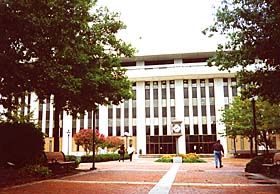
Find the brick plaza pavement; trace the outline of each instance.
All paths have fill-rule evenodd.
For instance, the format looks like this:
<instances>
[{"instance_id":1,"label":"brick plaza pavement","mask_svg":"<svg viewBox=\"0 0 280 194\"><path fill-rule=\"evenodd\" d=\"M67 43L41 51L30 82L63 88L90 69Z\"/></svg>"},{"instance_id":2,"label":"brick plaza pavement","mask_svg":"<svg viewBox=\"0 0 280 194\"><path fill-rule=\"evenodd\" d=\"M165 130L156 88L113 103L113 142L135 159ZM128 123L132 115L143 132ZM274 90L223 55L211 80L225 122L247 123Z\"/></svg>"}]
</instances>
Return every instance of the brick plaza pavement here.
<instances>
[{"instance_id":1,"label":"brick plaza pavement","mask_svg":"<svg viewBox=\"0 0 280 194\"><path fill-rule=\"evenodd\" d=\"M180 164L162 163L153 162L155 158L137 158L136 155L132 162L127 161L123 162L114 161L110 162L96 163L97 170L84 172L75 175L57 179L47 180L21 185L0 190L0 194L86 194L90 193L103 194L121 194L125 193L130 194L162 194L167 193L171 194L194 193L207 193L212 194L219 193L230 193L247 194L251 193L258 194L280 194L280 179L269 179L257 174L244 173L244 168L248 160L242 159L224 158L224 168L214 168L214 162L213 158L207 159L207 163ZM81 163L79 169L89 169L92 164Z\"/></svg>"}]
</instances>

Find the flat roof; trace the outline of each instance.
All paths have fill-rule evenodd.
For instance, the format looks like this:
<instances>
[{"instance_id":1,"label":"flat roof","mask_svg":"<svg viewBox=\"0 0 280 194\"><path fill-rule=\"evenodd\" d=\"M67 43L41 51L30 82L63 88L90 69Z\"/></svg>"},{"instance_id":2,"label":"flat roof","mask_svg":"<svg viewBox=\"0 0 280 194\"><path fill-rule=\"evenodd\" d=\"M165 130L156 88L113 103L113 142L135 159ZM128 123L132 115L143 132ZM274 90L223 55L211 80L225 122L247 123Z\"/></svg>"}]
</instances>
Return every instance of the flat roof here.
<instances>
[{"instance_id":1,"label":"flat roof","mask_svg":"<svg viewBox=\"0 0 280 194\"><path fill-rule=\"evenodd\" d=\"M122 61L125 62L143 61L153 61L164 60L181 59L192 59L207 58L212 57L215 53L215 51L210 51L212 52L202 52L184 53L166 54L149 55L137 56L130 58L123 58Z\"/></svg>"}]
</instances>

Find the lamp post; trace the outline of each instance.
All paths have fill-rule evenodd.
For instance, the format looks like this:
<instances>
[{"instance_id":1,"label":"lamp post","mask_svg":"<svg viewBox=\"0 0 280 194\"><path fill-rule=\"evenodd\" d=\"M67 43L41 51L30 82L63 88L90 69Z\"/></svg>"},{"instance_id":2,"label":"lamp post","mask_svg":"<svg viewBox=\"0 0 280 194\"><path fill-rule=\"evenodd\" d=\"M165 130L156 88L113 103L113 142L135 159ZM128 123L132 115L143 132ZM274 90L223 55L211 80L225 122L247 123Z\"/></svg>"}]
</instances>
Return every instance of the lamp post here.
<instances>
[{"instance_id":1,"label":"lamp post","mask_svg":"<svg viewBox=\"0 0 280 194\"><path fill-rule=\"evenodd\" d=\"M128 147L128 137L130 136L129 132L125 131L127 132L124 132L124 135L126 139L125 145L126 143L126 150Z\"/></svg>"},{"instance_id":2,"label":"lamp post","mask_svg":"<svg viewBox=\"0 0 280 194\"><path fill-rule=\"evenodd\" d=\"M67 154L69 155L69 151L70 147L69 149L70 145L70 131L69 128L67 132L68 138L68 148L67 152L68 150Z\"/></svg>"},{"instance_id":3,"label":"lamp post","mask_svg":"<svg viewBox=\"0 0 280 194\"><path fill-rule=\"evenodd\" d=\"M255 153L256 157L258 155L258 151L257 138L257 133L256 118L256 101L258 98L258 96L253 96L253 97L249 99L252 103L253 113L253 128L255 143Z\"/></svg>"},{"instance_id":4,"label":"lamp post","mask_svg":"<svg viewBox=\"0 0 280 194\"><path fill-rule=\"evenodd\" d=\"M95 121L96 117L95 119L96 111L98 110L94 109L93 112L93 118L92 122L93 132L93 139L92 150L93 154L92 163L92 168L91 166L90 170L94 170L96 169L95 164L95 135L96 137L95 130L96 127L95 126L96 122Z\"/></svg>"}]
</instances>

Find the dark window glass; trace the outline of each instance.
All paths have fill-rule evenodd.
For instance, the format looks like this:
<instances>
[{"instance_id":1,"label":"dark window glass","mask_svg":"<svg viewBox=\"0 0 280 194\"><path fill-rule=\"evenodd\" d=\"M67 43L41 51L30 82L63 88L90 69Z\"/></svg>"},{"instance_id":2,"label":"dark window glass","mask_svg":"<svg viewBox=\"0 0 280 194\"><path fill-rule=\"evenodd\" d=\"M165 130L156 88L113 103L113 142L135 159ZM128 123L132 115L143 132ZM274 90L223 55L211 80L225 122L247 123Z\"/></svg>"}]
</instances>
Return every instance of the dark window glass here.
<instances>
[{"instance_id":1,"label":"dark window glass","mask_svg":"<svg viewBox=\"0 0 280 194\"><path fill-rule=\"evenodd\" d=\"M162 88L162 99L166 99L166 88Z\"/></svg>"},{"instance_id":2,"label":"dark window glass","mask_svg":"<svg viewBox=\"0 0 280 194\"><path fill-rule=\"evenodd\" d=\"M215 105L210 105L210 114L211 116L215 116Z\"/></svg>"},{"instance_id":3,"label":"dark window glass","mask_svg":"<svg viewBox=\"0 0 280 194\"><path fill-rule=\"evenodd\" d=\"M194 125L194 134L199 134L198 125Z\"/></svg>"},{"instance_id":4,"label":"dark window glass","mask_svg":"<svg viewBox=\"0 0 280 194\"><path fill-rule=\"evenodd\" d=\"M150 107L147 107L145 108L146 118L150 118Z\"/></svg>"},{"instance_id":5,"label":"dark window glass","mask_svg":"<svg viewBox=\"0 0 280 194\"><path fill-rule=\"evenodd\" d=\"M163 125L163 135L167 135L167 126L165 125Z\"/></svg>"},{"instance_id":6,"label":"dark window glass","mask_svg":"<svg viewBox=\"0 0 280 194\"><path fill-rule=\"evenodd\" d=\"M198 116L198 107L197 106L193 106L193 116Z\"/></svg>"},{"instance_id":7,"label":"dark window glass","mask_svg":"<svg viewBox=\"0 0 280 194\"><path fill-rule=\"evenodd\" d=\"M145 89L145 99L148 100L150 99L150 89Z\"/></svg>"},{"instance_id":8,"label":"dark window glass","mask_svg":"<svg viewBox=\"0 0 280 194\"><path fill-rule=\"evenodd\" d=\"M216 124L211 124L211 132L212 134L216 134Z\"/></svg>"},{"instance_id":9,"label":"dark window glass","mask_svg":"<svg viewBox=\"0 0 280 194\"><path fill-rule=\"evenodd\" d=\"M170 107L171 113L171 117L175 117L175 107Z\"/></svg>"},{"instance_id":10,"label":"dark window glass","mask_svg":"<svg viewBox=\"0 0 280 194\"><path fill-rule=\"evenodd\" d=\"M189 125L185 125L185 134L187 135L191 134L190 133Z\"/></svg>"},{"instance_id":11,"label":"dark window glass","mask_svg":"<svg viewBox=\"0 0 280 194\"><path fill-rule=\"evenodd\" d=\"M111 118L112 120L113 116L113 109L112 108L108 108L108 118L110 119Z\"/></svg>"},{"instance_id":12,"label":"dark window glass","mask_svg":"<svg viewBox=\"0 0 280 194\"><path fill-rule=\"evenodd\" d=\"M228 88L228 86L224 86L224 97L229 97Z\"/></svg>"},{"instance_id":13,"label":"dark window glass","mask_svg":"<svg viewBox=\"0 0 280 194\"><path fill-rule=\"evenodd\" d=\"M136 136L137 136L137 133L136 126L133 126L132 130L133 128L133 134L131 135Z\"/></svg>"},{"instance_id":14,"label":"dark window glass","mask_svg":"<svg viewBox=\"0 0 280 194\"><path fill-rule=\"evenodd\" d=\"M188 88L186 88L188 87L184 88L184 98L189 98L188 95Z\"/></svg>"},{"instance_id":15,"label":"dark window glass","mask_svg":"<svg viewBox=\"0 0 280 194\"><path fill-rule=\"evenodd\" d=\"M184 106L184 116L187 117L189 116L189 106Z\"/></svg>"},{"instance_id":16,"label":"dark window glass","mask_svg":"<svg viewBox=\"0 0 280 194\"><path fill-rule=\"evenodd\" d=\"M197 88L196 87L192 87L192 96L193 98L197 98Z\"/></svg>"},{"instance_id":17,"label":"dark window glass","mask_svg":"<svg viewBox=\"0 0 280 194\"><path fill-rule=\"evenodd\" d=\"M162 117L167 117L167 107L162 107Z\"/></svg>"},{"instance_id":18,"label":"dark window glass","mask_svg":"<svg viewBox=\"0 0 280 194\"><path fill-rule=\"evenodd\" d=\"M136 118L136 107L133 107L132 110L133 115L131 116L134 118Z\"/></svg>"},{"instance_id":19,"label":"dark window glass","mask_svg":"<svg viewBox=\"0 0 280 194\"><path fill-rule=\"evenodd\" d=\"M150 136L150 126L146 126L146 135L149 136Z\"/></svg>"},{"instance_id":20,"label":"dark window glass","mask_svg":"<svg viewBox=\"0 0 280 194\"><path fill-rule=\"evenodd\" d=\"M211 86L209 88L209 95L210 97L214 97L214 88L215 87Z\"/></svg>"},{"instance_id":21,"label":"dark window glass","mask_svg":"<svg viewBox=\"0 0 280 194\"><path fill-rule=\"evenodd\" d=\"M234 86L232 88L232 96L237 96L237 88L238 87Z\"/></svg>"},{"instance_id":22,"label":"dark window glass","mask_svg":"<svg viewBox=\"0 0 280 194\"><path fill-rule=\"evenodd\" d=\"M108 136L112 136L113 135L112 131L112 127L108 127Z\"/></svg>"},{"instance_id":23,"label":"dark window glass","mask_svg":"<svg viewBox=\"0 0 280 194\"><path fill-rule=\"evenodd\" d=\"M175 88L170 88L170 99L175 99Z\"/></svg>"},{"instance_id":24,"label":"dark window glass","mask_svg":"<svg viewBox=\"0 0 280 194\"><path fill-rule=\"evenodd\" d=\"M206 116L206 106L204 105L201 106L202 116Z\"/></svg>"},{"instance_id":25,"label":"dark window glass","mask_svg":"<svg viewBox=\"0 0 280 194\"><path fill-rule=\"evenodd\" d=\"M201 98L205 98L206 96L206 94L205 87L201 87Z\"/></svg>"},{"instance_id":26,"label":"dark window glass","mask_svg":"<svg viewBox=\"0 0 280 194\"><path fill-rule=\"evenodd\" d=\"M154 99L158 99L158 89L153 89L153 97Z\"/></svg>"},{"instance_id":27,"label":"dark window glass","mask_svg":"<svg viewBox=\"0 0 280 194\"><path fill-rule=\"evenodd\" d=\"M120 131L120 126L117 126L116 129L116 136L121 136L121 131L120 133L121 129Z\"/></svg>"},{"instance_id":28,"label":"dark window glass","mask_svg":"<svg viewBox=\"0 0 280 194\"><path fill-rule=\"evenodd\" d=\"M121 112L120 108L116 108L116 118L120 118L121 116Z\"/></svg>"},{"instance_id":29,"label":"dark window glass","mask_svg":"<svg viewBox=\"0 0 280 194\"><path fill-rule=\"evenodd\" d=\"M203 133L203 134L207 134L207 125L205 124L202 125Z\"/></svg>"},{"instance_id":30,"label":"dark window glass","mask_svg":"<svg viewBox=\"0 0 280 194\"><path fill-rule=\"evenodd\" d=\"M154 135L157 135L158 137L159 133L159 128L156 124L156 126L154 126Z\"/></svg>"},{"instance_id":31,"label":"dark window glass","mask_svg":"<svg viewBox=\"0 0 280 194\"><path fill-rule=\"evenodd\" d=\"M124 108L124 118L128 118L129 116L129 109L128 108Z\"/></svg>"},{"instance_id":32,"label":"dark window glass","mask_svg":"<svg viewBox=\"0 0 280 194\"><path fill-rule=\"evenodd\" d=\"M158 117L158 107L154 107L154 117Z\"/></svg>"}]
</instances>

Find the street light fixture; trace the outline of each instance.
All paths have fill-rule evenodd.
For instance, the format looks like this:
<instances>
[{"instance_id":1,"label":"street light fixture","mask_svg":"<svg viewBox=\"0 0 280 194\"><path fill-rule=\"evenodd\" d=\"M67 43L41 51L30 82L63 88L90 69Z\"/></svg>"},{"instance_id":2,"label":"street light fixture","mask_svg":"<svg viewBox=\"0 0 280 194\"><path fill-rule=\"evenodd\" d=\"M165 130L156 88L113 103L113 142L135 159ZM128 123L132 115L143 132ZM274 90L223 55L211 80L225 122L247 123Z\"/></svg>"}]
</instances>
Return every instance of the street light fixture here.
<instances>
[{"instance_id":1,"label":"street light fixture","mask_svg":"<svg viewBox=\"0 0 280 194\"><path fill-rule=\"evenodd\" d=\"M258 96L254 96L248 99L252 102L253 114L253 128L255 143L255 153L256 157L258 155L258 151L257 138L257 133L256 118L256 102L258 98Z\"/></svg>"},{"instance_id":2,"label":"street light fixture","mask_svg":"<svg viewBox=\"0 0 280 194\"><path fill-rule=\"evenodd\" d=\"M67 154L69 155L70 143L70 132L69 128L67 132L68 138L68 150Z\"/></svg>"}]
</instances>

